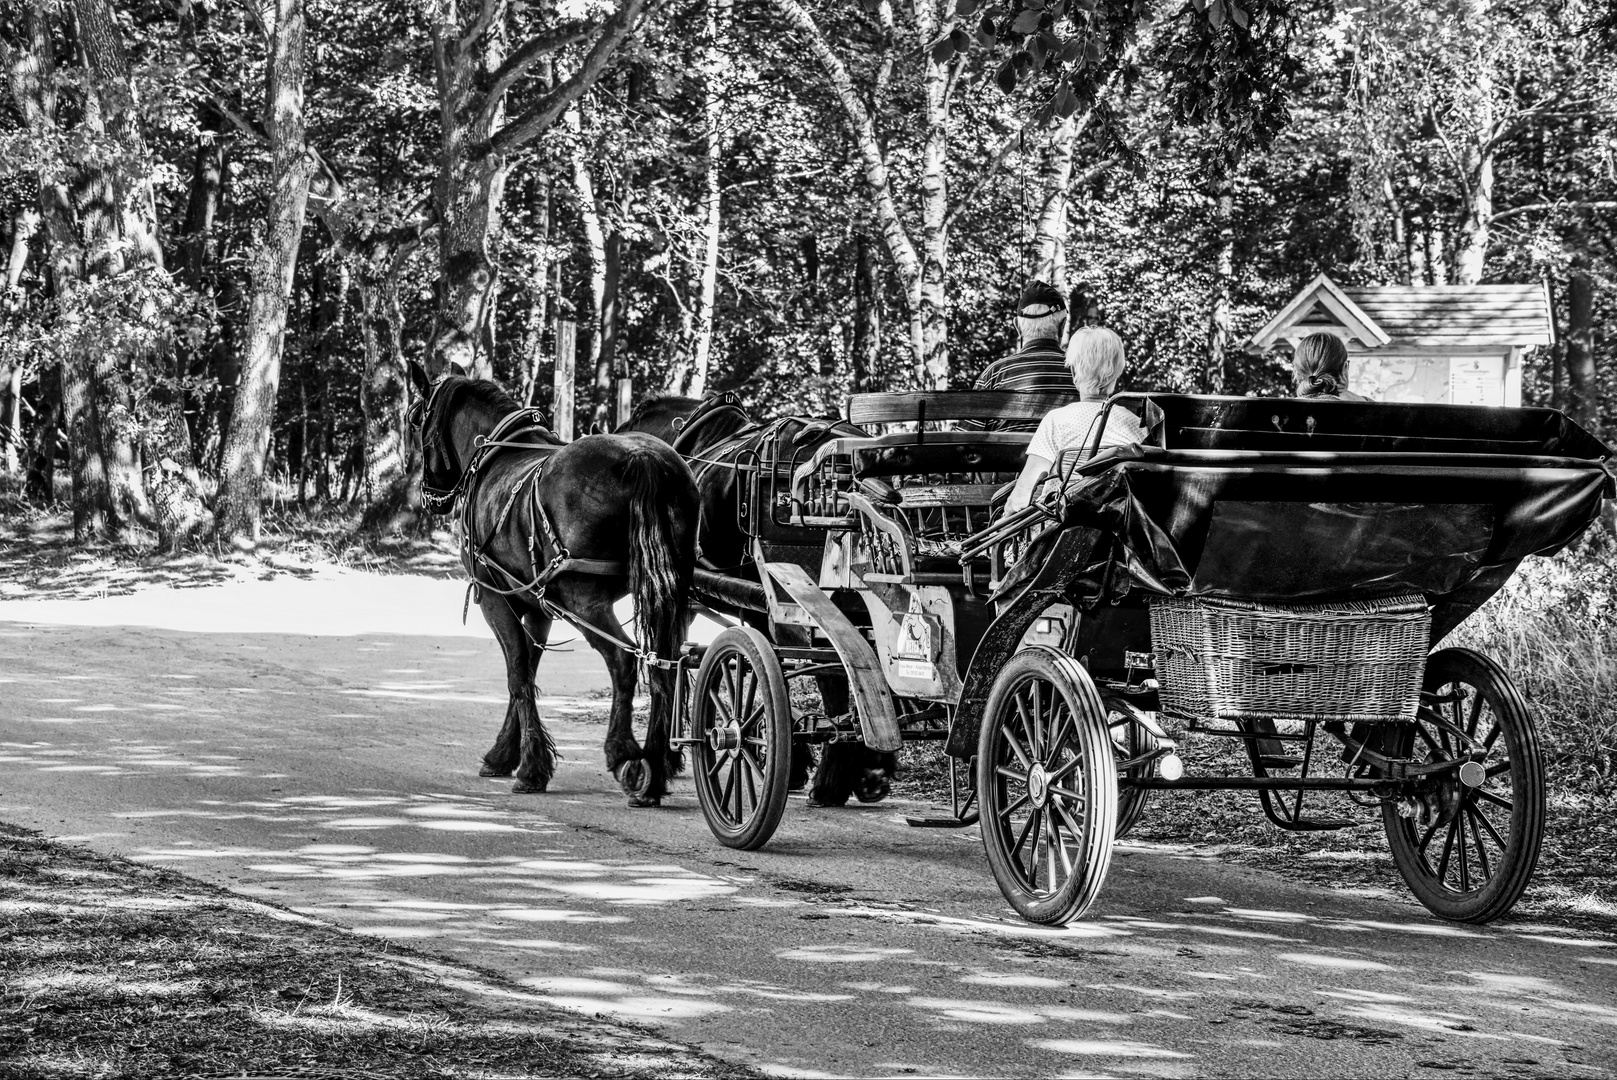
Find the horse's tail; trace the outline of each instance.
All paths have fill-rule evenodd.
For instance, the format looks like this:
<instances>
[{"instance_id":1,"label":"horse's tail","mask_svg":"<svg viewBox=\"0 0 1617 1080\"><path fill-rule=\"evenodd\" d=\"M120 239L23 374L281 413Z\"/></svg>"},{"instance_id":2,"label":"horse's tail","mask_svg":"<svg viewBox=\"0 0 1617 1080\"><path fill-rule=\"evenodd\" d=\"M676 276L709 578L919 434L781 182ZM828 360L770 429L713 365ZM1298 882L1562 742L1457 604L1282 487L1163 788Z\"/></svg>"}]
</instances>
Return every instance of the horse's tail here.
<instances>
[{"instance_id":1,"label":"horse's tail","mask_svg":"<svg viewBox=\"0 0 1617 1080\"><path fill-rule=\"evenodd\" d=\"M697 505L694 484L684 463L666 447L637 447L631 449L624 468L630 515L629 583L635 610L636 635L642 647L661 660L675 660L686 627L694 573ZM674 671L653 663L648 665L651 717L647 752L665 750L674 701ZM671 771L676 772L681 763L679 754L669 754Z\"/></svg>"}]
</instances>

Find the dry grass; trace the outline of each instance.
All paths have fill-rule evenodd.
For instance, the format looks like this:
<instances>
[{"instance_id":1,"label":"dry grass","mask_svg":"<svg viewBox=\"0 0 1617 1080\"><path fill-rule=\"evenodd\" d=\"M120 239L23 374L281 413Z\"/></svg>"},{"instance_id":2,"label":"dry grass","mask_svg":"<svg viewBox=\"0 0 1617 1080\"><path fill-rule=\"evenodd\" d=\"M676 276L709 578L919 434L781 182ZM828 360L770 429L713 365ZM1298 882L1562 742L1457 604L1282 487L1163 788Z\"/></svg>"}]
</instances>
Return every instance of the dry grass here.
<instances>
[{"instance_id":1,"label":"dry grass","mask_svg":"<svg viewBox=\"0 0 1617 1080\"><path fill-rule=\"evenodd\" d=\"M243 899L174 874L96 855L0 825L0 1077L61 1078L202 1076L487 1077L615 1076L632 1077L752 1075L632 1027L563 1014L495 976L325 926L278 908Z\"/></svg>"}]
</instances>

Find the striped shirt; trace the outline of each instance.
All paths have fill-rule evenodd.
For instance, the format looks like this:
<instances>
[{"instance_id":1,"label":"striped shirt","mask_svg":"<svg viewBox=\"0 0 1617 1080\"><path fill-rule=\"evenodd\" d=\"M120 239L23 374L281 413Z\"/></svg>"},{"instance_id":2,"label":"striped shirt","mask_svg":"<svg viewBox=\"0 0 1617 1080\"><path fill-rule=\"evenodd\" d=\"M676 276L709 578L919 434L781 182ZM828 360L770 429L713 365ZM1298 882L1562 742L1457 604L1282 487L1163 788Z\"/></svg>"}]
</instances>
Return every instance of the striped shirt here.
<instances>
[{"instance_id":1,"label":"striped shirt","mask_svg":"<svg viewBox=\"0 0 1617 1080\"><path fill-rule=\"evenodd\" d=\"M1035 393L1074 393L1073 377L1065 364L1065 353L1054 337L1041 337L1028 342L1016 351L989 364L978 377L973 389ZM965 429L1017 431L1034 431L1038 425L1033 421L997 421L963 422L958 426Z\"/></svg>"}]
</instances>

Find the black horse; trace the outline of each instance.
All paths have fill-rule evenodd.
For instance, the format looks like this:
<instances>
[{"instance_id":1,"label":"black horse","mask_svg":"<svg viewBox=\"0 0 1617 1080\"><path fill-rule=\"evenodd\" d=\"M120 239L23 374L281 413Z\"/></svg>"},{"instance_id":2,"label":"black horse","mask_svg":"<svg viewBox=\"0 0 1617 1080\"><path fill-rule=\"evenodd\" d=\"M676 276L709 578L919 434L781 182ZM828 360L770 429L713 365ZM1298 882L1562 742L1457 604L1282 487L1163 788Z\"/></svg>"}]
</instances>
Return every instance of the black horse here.
<instances>
[{"instance_id":1,"label":"black horse","mask_svg":"<svg viewBox=\"0 0 1617 1080\"><path fill-rule=\"evenodd\" d=\"M562 445L497 385L452 373L430 383L423 367L411 362L411 376L417 395L409 415L423 436L423 500L433 513L459 512L462 561L475 584L479 607L505 653L510 700L502 729L483 760L481 776L514 776L514 792L544 792L555 770L555 746L537 711L534 680L552 622L558 616L573 623L607 663L614 691L604 749L607 762L635 806L658 806L683 759L669 744L674 672L656 660L673 659L687 626L698 508L693 476L683 460L664 443L644 434L592 435ZM638 647L650 655L650 719L643 749L634 738L632 715L638 658L621 643L612 604L632 593Z\"/></svg>"},{"instance_id":2,"label":"black horse","mask_svg":"<svg viewBox=\"0 0 1617 1080\"><path fill-rule=\"evenodd\" d=\"M731 394L711 394L703 399L671 396L652 399L642 404L618 431L646 431L670 439L675 450L689 460L696 477L700 501L699 566L714 572L757 578L746 535L740 527L739 502L746 496L739 480L737 461L757 452L764 440L780 439L783 445L812 445L835 434L865 434L861 430L840 422L788 417L765 424L756 423ZM896 754L847 743L827 743L815 765L807 747L794 742L790 786L795 789L808 785L810 766L815 767L810 796L811 805L842 806L853 796L870 803L886 796L897 767ZM849 711L849 689L845 678L815 677L827 715L843 715ZM774 634L779 645L809 645L809 631L794 627L777 627ZM758 613L743 611L734 612L766 632L771 629Z\"/></svg>"}]
</instances>

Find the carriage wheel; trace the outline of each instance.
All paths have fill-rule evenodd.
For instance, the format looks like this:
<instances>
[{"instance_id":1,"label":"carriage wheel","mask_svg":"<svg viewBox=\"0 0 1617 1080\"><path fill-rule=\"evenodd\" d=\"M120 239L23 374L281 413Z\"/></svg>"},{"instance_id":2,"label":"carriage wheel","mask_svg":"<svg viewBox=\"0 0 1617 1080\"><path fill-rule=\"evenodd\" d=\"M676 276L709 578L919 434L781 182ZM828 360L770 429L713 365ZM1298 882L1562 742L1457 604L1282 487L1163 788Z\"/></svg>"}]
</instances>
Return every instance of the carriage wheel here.
<instances>
[{"instance_id":1,"label":"carriage wheel","mask_svg":"<svg viewBox=\"0 0 1617 1080\"><path fill-rule=\"evenodd\" d=\"M726 846L750 851L765 844L778 826L786 804L790 770L791 716L787 688L782 669L767 639L752 627L732 627L722 632L707 649L696 674L691 701L694 782L702 810L715 837Z\"/></svg>"},{"instance_id":2,"label":"carriage wheel","mask_svg":"<svg viewBox=\"0 0 1617 1080\"><path fill-rule=\"evenodd\" d=\"M1115 756L1119 762L1131 760L1147 752L1155 744L1148 732L1123 709L1110 709L1107 719ZM1119 786L1118 807L1115 837L1121 839L1135 826L1143 815L1151 794L1150 789ZM1149 778L1155 771L1155 765L1149 762L1131 767L1122 773L1123 777L1136 780Z\"/></svg>"},{"instance_id":3,"label":"carriage wheel","mask_svg":"<svg viewBox=\"0 0 1617 1080\"><path fill-rule=\"evenodd\" d=\"M1383 819L1395 864L1418 900L1436 915L1456 921L1483 923L1506 914L1521 895L1536 866L1545 820L1544 771L1536 732L1522 696L1501 667L1487 657L1467 649L1451 648L1434 653L1428 660L1417 720L1387 731L1388 755L1423 762L1451 760L1473 752L1481 761L1441 775L1418 789L1416 816L1402 816L1396 803L1383 804Z\"/></svg>"},{"instance_id":4,"label":"carriage wheel","mask_svg":"<svg viewBox=\"0 0 1617 1080\"><path fill-rule=\"evenodd\" d=\"M1063 924L1079 916L1093 902L1108 871L1117 817L1116 759L1107 723L1107 711L1086 672L1071 658L1046 646L1034 646L1018 652L995 679L984 714L977 761L982 835L992 872L1004 896L1020 914L1034 923Z\"/></svg>"}]
</instances>

